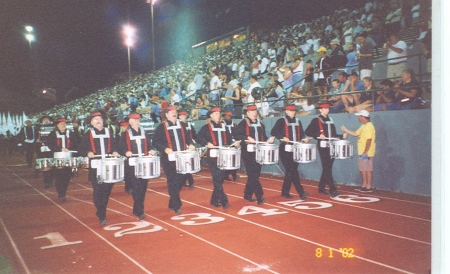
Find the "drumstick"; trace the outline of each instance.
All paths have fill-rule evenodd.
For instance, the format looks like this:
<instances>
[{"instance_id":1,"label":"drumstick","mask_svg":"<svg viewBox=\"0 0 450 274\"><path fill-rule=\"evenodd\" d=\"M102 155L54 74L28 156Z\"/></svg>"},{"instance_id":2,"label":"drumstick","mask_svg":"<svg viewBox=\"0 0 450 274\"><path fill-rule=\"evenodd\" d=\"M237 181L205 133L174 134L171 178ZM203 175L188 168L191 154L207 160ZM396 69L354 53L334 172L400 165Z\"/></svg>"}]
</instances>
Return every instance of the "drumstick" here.
<instances>
[{"instance_id":1,"label":"drumstick","mask_svg":"<svg viewBox=\"0 0 450 274\"><path fill-rule=\"evenodd\" d=\"M270 144L267 142L255 141L245 140L247 143L252 143L259 144L257 143Z\"/></svg>"},{"instance_id":2,"label":"drumstick","mask_svg":"<svg viewBox=\"0 0 450 274\"><path fill-rule=\"evenodd\" d=\"M293 141L288 141L288 143L295 143L293 144L297 143L301 143L303 142ZM301 140L303 141L307 138L303 139Z\"/></svg>"}]
</instances>

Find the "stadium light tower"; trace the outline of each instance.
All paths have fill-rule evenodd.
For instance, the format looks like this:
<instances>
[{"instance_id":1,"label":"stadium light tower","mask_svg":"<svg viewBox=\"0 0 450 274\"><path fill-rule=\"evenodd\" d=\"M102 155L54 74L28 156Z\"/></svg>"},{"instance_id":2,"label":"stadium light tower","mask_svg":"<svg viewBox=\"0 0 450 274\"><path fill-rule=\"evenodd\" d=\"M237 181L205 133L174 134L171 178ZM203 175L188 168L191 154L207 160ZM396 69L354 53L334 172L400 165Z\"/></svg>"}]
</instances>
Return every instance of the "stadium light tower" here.
<instances>
[{"instance_id":1,"label":"stadium light tower","mask_svg":"<svg viewBox=\"0 0 450 274\"><path fill-rule=\"evenodd\" d=\"M25 37L27 41L28 39L30 50L31 48L31 43L35 41L34 28L31 26L25 26L25 31L26 29Z\"/></svg>"},{"instance_id":2,"label":"stadium light tower","mask_svg":"<svg viewBox=\"0 0 450 274\"><path fill-rule=\"evenodd\" d=\"M135 33L136 32L135 28L128 24L123 27L123 31L125 40L125 45L127 46L128 54L128 68L129 78L131 81L131 71L130 52L130 47L132 47L134 43L134 39Z\"/></svg>"},{"instance_id":3,"label":"stadium light tower","mask_svg":"<svg viewBox=\"0 0 450 274\"><path fill-rule=\"evenodd\" d=\"M151 32L152 50L152 70L155 71L155 48L154 31L154 11L153 6L156 1L157 0L147 0L147 4L148 2L151 6L151 20L152 24L151 28Z\"/></svg>"}]
</instances>

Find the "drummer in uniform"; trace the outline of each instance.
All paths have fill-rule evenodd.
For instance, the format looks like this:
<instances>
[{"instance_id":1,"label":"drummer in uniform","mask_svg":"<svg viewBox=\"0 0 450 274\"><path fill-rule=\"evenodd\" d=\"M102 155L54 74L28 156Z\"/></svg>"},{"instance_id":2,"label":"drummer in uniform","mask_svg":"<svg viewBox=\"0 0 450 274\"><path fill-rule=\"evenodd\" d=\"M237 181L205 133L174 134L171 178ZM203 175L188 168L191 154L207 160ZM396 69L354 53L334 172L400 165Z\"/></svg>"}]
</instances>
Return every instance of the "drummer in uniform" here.
<instances>
[{"instance_id":1,"label":"drummer in uniform","mask_svg":"<svg viewBox=\"0 0 450 274\"><path fill-rule=\"evenodd\" d=\"M233 113L231 111L227 111L222 115L223 117L223 121L228 132L232 135L233 141L235 140L234 135L234 131L237 126L237 125L233 120L232 122L232 117ZM229 180L229 176L231 173L234 182L237 182L238 179L237 170L227 170L226 173L227 173L226 180Z\"/></svg>"},{"instance_id":2,"label":"drummer in uniform","mask_svg":"<svg viewBox=\"0 0 450 274\"><path fill-rule=\"evenodd\" d=\"M52 121L50 117L48 116L44 116L40 118L40 123L38 131L38 139L37 141L38 145L37 152L38 158L53 158L53 152L52 152L47 144L48 142L48 135L46 132L44 135L44 128L51 126ZM44 186L46 189L52 186L53 185L54 177L54 169L49 169L51 170L43 171L44 176Z\"/></svg>"},{"instance_id":3,"label":"drummer in uniform","mask_svg":"<svg viewBox=\"0 0 450 274\"><path fill-rule=\"evenodd\" d=\"M73 149L72 144L75 144L77 139L74 132L66 128L66 118L58 118L55 122L55 129L49 134L47 143L49 147L52 152L69 152L69 149ZM66 202L66 193L72 174L72 167L64 167L62 168L57 168L54 172L55 178L55 182L56 190L58 195L58 199L62 202Z\"/></svg>"},{"instance_id":4,"label":"drummer in uniform","mask_svg":"<svg viewBox=\"0 0 450 274\"><path fill-rule=\"evenodd\" d=\"M90 128L83 136L78 151L79 155L83 157L87 157L91 160L97 156L106 157L107 154L111 154L116 157L119 156L116 141L111 131L103 126L104 121L101 112L93 112L90 116L92 128ZM97 169L92 168L90 167L88 176L93 188L93 200L96 207L96 215L98 218L101 226L105 226L107 224L106 213L107 206L110 194L114 184L108 183L102 183L97 181Z\"/></svg>"},{"instance_id":5,"label":"drummer in uniform","mask_svg":"<svg viewBox=\"0 0 450 274\"><path fill-rule=\"evenodd\" d=\"M177 120L177 109L173 106L168 106L161 111L161 117L164 117L165 121L163 122L156 128L152 143L155 148L161 153L161 164L165 173L167 178L168 192L170 197L169 204L169 209L173 210L177 215L182 213L181 208L182 205L180 197L180 190L185 181L185 174L177 173L175 161L170 161L168 156L176 151L183 151L187 149L195 151L195 147L193 141L183 125Z\"/></svg>"},{"instance_id":6,"label":"drummer in uniform","mask_svg":"<svg viewBox=\"0 0 450 274\"><path fill-rule=\"evenodd\" d=\"M138 157L146 156L150 154L152 155L156 155L156 151L151 149L150 139L146 137L145 130L140 125L141 114L136 113L132 113L128 115L129 121L129 126L123 134L122 132L119 144L119 153L129 158L137 154ZM148 179L137 178L135 175L135 171L134 166L127 165L125 171L125 176L129 179L132 189L132 196L134 201L133 210L133 214L141 220L145 220L144 205L145 197L148 185Z\"/></svg>"},{"instance_id":7,"label":"drummer in uniform","mask_svg":"<svg viewBox=\"0 0 450 274\"><path fill-rule=\"evenodd\" d=\"M338 196L339 194L334 184L334 180L332 174L332 168L334 160L330 155L330 138L343 139L347 139L347 132L343 135L338 135L334 124L328 114L330 106L328 103L321 103L318 107L320 113L319 117L312 119L305 132L307 136L310 136L317 140L317 145L322 166L322 172L317 192L334 197ZM329 191L325 190L328 184ZM328 127L330 127L330 132L328 131Z\"/></svg>"},{"instance_id":8,"label":"drummer in uniform","mask_svg":"<svg viewBox=\"0 0 450 274\"><path fill-rule=\"evenodd\" d=\"M235 138L242 141L241 152L242 150L242 158L247 169L248 178L244 192L244 199L254 203L253 194L255 194L257 203L261 204L267 200L263 196L263 190L259 181L262 165L256 161L256 152L247 152L247 145L245 142L253 143L260 142L264 142L273 143L275 138L273 136L268 139L265 133L265 128L258 118L257 105L249 105L246 110L247 114L247 118L243 119L238 125L235 131Z\"/></svg>"},{"instance_id":9,"label":"drummer in uniform","mask_svg":"<svg viewBox=\"0 0 450 274\"><path fill-rule=\"evenodd\" d=\"M290 152L286 150L286 146L291 142L302 142L309 143L311 138L307 138L303 129L301 121L296 118L297 105L289 104L285 108L286 117L278 119L271 131L271 134L281 141L279 149L279 154L286 171L281 192L281 196L290 199L294 197L289 193L292 185L293 184L297 192L302 200L305 200L308 194L303 188L301 184L298 169L298 163L294 162L292 149Z\"/></svg>"},{"instance_id":10,"label":"drummer in uniform","mask_svg":"<svg viewBox=\"0 0 450 274\"><path fill-rule=\"evenodd\" d=\"M198 133L198 143L209 148L208 150L207 161L209 167L211 171L213 181L214 189L211 197L210 204L216 207L222 206L224 210L230 207L227 197L223 189L223 182L227 175L227 171L219 169L217 166L217 155L213 156L211 152L218 149L214 147L221 147L226 145L230 145L233 143L232 136L226 128L225 124L220 121L220 108L214 107L209 111L208 116L211 117L211 121L203 126Z\"/></svg>"},{"instance_id":11,"label":"drummer in uniform","mask_svg":"<svg viewBox=\"0 0 450 274\"><path fill-rule=\"evenodd\" d=\"M195 140L196 136L197 136L195 128L191 123L192 122L187 121L187 111L185 110L180 110L178 113L179 120L180 122L186 129L187 134L189 134L193 142L196 143ZM188 184L185 183L184 186L188 186L189 188L193 188L194 186L194 180L192 174L188 173L189 174L185 174L185 177L188 182Z\"/></svg>"}]
</instances>

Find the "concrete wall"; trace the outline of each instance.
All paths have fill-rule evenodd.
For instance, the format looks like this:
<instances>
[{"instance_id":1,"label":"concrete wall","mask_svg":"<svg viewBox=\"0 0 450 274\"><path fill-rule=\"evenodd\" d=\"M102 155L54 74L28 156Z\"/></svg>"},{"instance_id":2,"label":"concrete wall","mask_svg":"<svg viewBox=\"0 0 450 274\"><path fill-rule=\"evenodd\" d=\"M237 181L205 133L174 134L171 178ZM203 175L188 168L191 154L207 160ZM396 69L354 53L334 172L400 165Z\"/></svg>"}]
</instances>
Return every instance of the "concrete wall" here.
<instances>
[{"instance_id":1,"label":"concrete wall","mask_svg":"<svg viewBox=\"0 0 450 274\"><path fill-rule=\"evenodd\" d=\"M377 148L374 163L374 172L373 187L385 190L431 196L431 109L422 110L388 111L371 113L371 120L375 127ZM348 140L353 141L355 157L348 160L335 160L333 168L334 179L338 184L353 185L360 185L361 181L357 165L357 158L356 137L349 136ZM334 114L330 115L334 120L338 133L342 133L339 128L343 125L352 130L356 130L361 125L355 115L346 113L347 114ZM321 173L321 167L319 155L317 155L317 162L309 164L299 164L300 178L319 180ZM262 172L280 174L284 169L280 161L279 165L263 166ZM268 135L278 117L263 119ZM305 129L315 116L304 116L299 118ZM199 130L205 121L196 121L195 127Z\"/></svg>"}]
</instances>

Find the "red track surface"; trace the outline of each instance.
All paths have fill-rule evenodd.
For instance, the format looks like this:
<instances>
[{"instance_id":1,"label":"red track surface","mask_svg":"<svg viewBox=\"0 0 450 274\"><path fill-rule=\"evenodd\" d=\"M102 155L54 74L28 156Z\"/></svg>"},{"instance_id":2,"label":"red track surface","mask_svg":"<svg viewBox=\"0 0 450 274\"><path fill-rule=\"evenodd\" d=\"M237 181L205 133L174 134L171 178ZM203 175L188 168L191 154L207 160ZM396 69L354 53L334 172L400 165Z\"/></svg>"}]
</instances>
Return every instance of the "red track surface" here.
<instances>
[{"instance_id":1,"label":"red track surface","mask_svg":"<svg viewBox=\"0 0 450 274\"><path fill-rule=\"evenodd\" d=\"M232 206L226 210L209 206L212 185L209 169L205 168L194 176L196 188L192 189L182 188L183 214L175 217L173 211L167 210L168 200L165 176L150 181L145 203L146 221L139 221L132 213L132 197L124 192L124 183L115 184L111 195L107 211L108 226L100 228L92 200L92 189L87 180L87 172L82 169L69 186L67 203L59 203L54 188L43 189L42 177L35 179L34 170L26 167L23 158L12 157L0 159L0 255L6 258L15 273L200 273L419 273L428 273L431 266L431 206L429 197L402 194L376 190L372 193L362 194L347 186L339 186L341 194L337 200L317 193L317 182L303 180L302 184L310 194L306 202L294 203L298 196L291 200L280 197L282 178L263 175L261 179L267 202L260 206L242 199L246 179L242 177L238 183L225 182L224 187ZM352 202L358 197L359 203Z\"/></svg>"}]
</instances>

